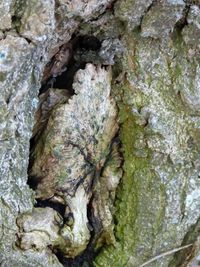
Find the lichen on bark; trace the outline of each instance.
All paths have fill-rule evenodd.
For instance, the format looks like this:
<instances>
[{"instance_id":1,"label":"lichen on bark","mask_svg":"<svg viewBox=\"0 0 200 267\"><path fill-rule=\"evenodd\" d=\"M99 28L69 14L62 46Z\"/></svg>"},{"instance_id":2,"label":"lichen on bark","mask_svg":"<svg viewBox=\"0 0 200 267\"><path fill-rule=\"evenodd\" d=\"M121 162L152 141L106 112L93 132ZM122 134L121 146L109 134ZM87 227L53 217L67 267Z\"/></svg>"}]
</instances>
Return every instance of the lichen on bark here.
<instances>
[{"instance_id":1,"label":"lichen on bark","mask_svg":"<svg viewBox=\"0 0 200 267\"><path fill-rule=\"evenodd\" d=\"M93 263L97 266L140 266L150 259L181 246L192 244L187 250L167 254L163 257L158 257L147 266L192 266L199 263L199 166L199 108L200 104L199 89L199 54L200 19L199 1L166 0L158 1L132 0L112 1L82 0L70 1L61 0L29 1L20 0L12 1L2 0L0 6L0 10L5 10L0 22L0 84L1 88L0 111L0 170L1 174L0 201L1 212L0 219L0 266L32 266L82 266ZM28 183L35 193L26 185L28 164L29 164L29 176ZM68 80L64 86L57 86L62 79ZM32 135L31 152L29 162L29 141ZM36 123L33 129L34 112ZM38 104L38 94L42 82ZM113 77L111 82L111 64Z\"/></svg>"},{"instance_id":2,"label":"lichen on bark","mask_svg":"<svg viewBox=\"0 0 200 267\"><path fill-rule=\"evenodd\" d=\"M13 1L8 16L9 25L5 23L2 28L0 44L1 48L0 55L1 71L0 75L2 89L1 122L1 142L2 146L1 155L1 174L2 178L1 197L1 260L1 265L6 267L8 263L13 266L35 266L39 264L43 266L60 266L58 259L52 252L52 245L70 255L78 254L86 247L89 236L89 232L87 222L87 211L86 206L82 211L78 201L84 201L80 204L87 205L90 197L89 188L93 184L82 177L87 186L81 186L74 190L73 194L78 196L73 200L66 197L64 204L68 201L69 206L65 216L71 209L77 209L74 215L75 227L69 227L62 230L67 230L69 239L66 246L66 240L60 235L66 236L66 231L60 231L58 240L54 228L55 235L44 233L44 227L40 229L37 238L37 225L33 225L35 235L29 232L30 229L25 227L26 221L38 216L38 225L42 226L45 220L45 216L49 217L49 224L54 225L53 215L50 220L51 213L60 218L55 211L50 208L33 208L34 200L33 193L26 184L29 148L29 141L33 124L33 116L38 103L37 96L46 63L52 59L62 45L68 42L80 23L80 16L67 8L69 17L65 16L65 1L61 1L55 6L53 1L34 1L30 2L20 1ZM82 160L74 162L78 164L82 161L83 167L90 166L83 171L85 177L88 169L93 173L96 167L100 173L111 147L110 143L117 130L117 122L110 123L108 130L104 125L112 116L114 122L117 114L114 101L109 100L110 90L110 72L104 68L87 65L88 82L95 83L95 77L100 73L104 81L99 77L95 88L100 88L93 92L93 85L87 87L89 96L93 96L93 102L88 104L88 109L96 108L95 112L87 113L87 107L81 106L85 111L84 115L86 120L88 115L98 118L96 112L101 110L101 120L93 126L93 120L89 119L87 126L90 126L91 133L85 131L86 141L81 136L76 136L75 131L79 133L75 126L71 134L73 141L80 137L80 149L74 144L70 145ZM79 12L87 11L87 16L83 20L87 21L91 17L95 17L104 12L110 1L105 1L104 6L99 6L98 1L92 1L83 7ZM80 239L78 234L70 237L71 228L77 230L85 228L86 234L82 247L76 240ZM53 99L55 105L60 106L61 114L64 95L60 97L50 90L48 97ZM43 133L51 111L37 115L45 121L39 130ZM73 108L67 123L75 122L78 117L73 118ZM77 219L81 213L85 215L83 226ZM92 162L88 162L84 155L87 149ZM76 109L80 106L75 100L70 100ZM77 89L81 89L81 81L76 80ZM43 108L51 108L51 103L47 101ZM66 247L73 247L72 252L66 252ZM110 102L111 110L103 110ZM65 178L59 179L61 189ZM73 98L82 101L77 90L78 95ZM60 196L56 200L63 206ZM84 78L83 69L78 75ZM1 4L7 8L8 1ZM41 245L40 238L47 241ZM95 93L99 98L95 103ZM89 77L89 72L93 73L93 77ZM91 136L93 129L96 136ZM111 192L116 187L111 185ZM115 57L112 52L111 61ZM56 109L51 113L56 115ZM80 128L82 118L80 116ZM66 103L69 97L66 96Z\"/></svg>"},{"instance_id":3,"label":"lichen on bark","mask_svg":"<svg viewBox=\"0 0 200 267\"><path fill-rule=\"evenodd\" d=\"M121 85L114 85L113 89L117 95L120 110L119 115L121 119L121 138L124 154L124 174L118 195L116 219L117 223L115 232L118 242L115 247L103 250L96 260L96 266L115 266L119 263L123 266L139 266L149 259L164 252L185 244L185 235L199 219L199 170L196 164L199 160L199 135L198 126L199 116L198 107L199 103L198 94L199 86L198 82L199 78L199 49L196 45L196 41L190 43L184 41L188 26L184 26L182 33L179 26L175 27L173 22L173 33L162 32L168 37L164 41L160 31L160 21L159 26L155 23L148 30L148 34L144 34L144 28L141 28L141 35L137 28L134 32L127 33L124 41L128 51L124 56L121 69L124 74ZM168 266L173 258L173 253L167 256L159 258L147 266ZM180 266L176 259L171 266ZM190 12L196 12L197 7L191 7ZM144 38L140 36L150 36L157 39ZM158 18L152 16L151 20L155 22ZM163 27L170 29L163 21ZM196 30L196 23L194 22L192 27ZM182 257L182 262L187 258ZM149 10L149 14L154 11Z\"/></svg>"}]
</instances>

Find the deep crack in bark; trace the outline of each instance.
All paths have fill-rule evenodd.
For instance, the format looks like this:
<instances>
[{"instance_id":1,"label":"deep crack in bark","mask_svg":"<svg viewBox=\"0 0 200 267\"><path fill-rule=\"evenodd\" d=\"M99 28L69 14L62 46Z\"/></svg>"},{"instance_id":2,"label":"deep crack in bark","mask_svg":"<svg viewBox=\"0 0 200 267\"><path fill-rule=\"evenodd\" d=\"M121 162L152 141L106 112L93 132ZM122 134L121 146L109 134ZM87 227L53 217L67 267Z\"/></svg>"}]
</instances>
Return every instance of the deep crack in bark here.
<instances>
[{"instance_id":1,"label":"deep crack in bark","mask_svg":"<svg viewBox=\"0 0 200 267\"><path fill-rule=\"evenodd\" d=\"M86 142L86 147L82 147L78 143L74 143L73 139L66 139L63 144L67 147L71 146L73 149L77 149L85 161L89 169L82 178L70 182L70 187L68 188L57 187L57 193L48 198L42 198L38 197L34 208L44 208L48 207L53 209L61 215L63 221L62 226L71 225L75 220L73 212L70 207L70 198L75 198L80 187L82 185L87 195L88 193L87 216L88 220L87 227L90 233L90 239L84 251L73 259L67 258L59 246L54 247L51 245L48 246L57 256L60 262L65 266L81 266L86 262L92 267L92 261L97 254L102 244L100 243L98 249L94 249L104 229L104 226L101 221L103 218L103 214L99 215L97 210L99 194L97 190L101 190L100 177L103 177L109 162L110 158L118 157L116 148L115 149L115 155L112 155L112 148L114 142L116 147L116 139L115 135L106 149L109 150L105 160L101 159L99 163L93 158L92 151L87 150L92 145L98 146L99 142L94 135L90 140L91 144ZM52 77L50 66L52 69L59 55L59 51L52 58L50 63L48 63L45 71L44 82L41 88L39 96L43 96L47 92L55 87L62 90L67 88L70 96L73 99L74 90L72 85L74 76L79 69L84 69L87 62L82 61L82 57L81 54L87 54L87 51L94 51L94 53L99 52L102 43L94 36L84 36L74 37L70 44L72 56L70 56L70 60L66 59L67 64L63 61L61 68L66 65L66 70L63 71L61 75L55 73ZM31 159L29 165L29 174L28 185L34 190L38 191L38 186L44 178L37 176L31 174L36 158L34 150L37 149L37 143L40 142L41 137L45 131L54 111L53 105L51 109L47 114L47 118L45 124L40 132L32 137L30 150L31 152ZM81 139L85 139L84 134L81 133L81 128L77 125L76 129ZM98 132L100 128L96 126L96 121L92 128ZM116 168L121 169L121 164L117 163ZM108 189L116 191L115 184L113 189ZM100 188L96 190L96 184ZM95 81L95 76L91 79ZM54 106L58 106L59 102ZM43 118L40 123L45 120ZM96 195L94 199L94 191ZM68 198L64 198L66 194ZM20 243L22 241L19 236ZM60 52L62 49L63 45L60 49ZM33 244L34 247L38 246ZM79 56L73 56L77 54ZM79 123L77 119L76 123ZM102 122L104 122L104 117Z\"/></svg>"}]
</instances>

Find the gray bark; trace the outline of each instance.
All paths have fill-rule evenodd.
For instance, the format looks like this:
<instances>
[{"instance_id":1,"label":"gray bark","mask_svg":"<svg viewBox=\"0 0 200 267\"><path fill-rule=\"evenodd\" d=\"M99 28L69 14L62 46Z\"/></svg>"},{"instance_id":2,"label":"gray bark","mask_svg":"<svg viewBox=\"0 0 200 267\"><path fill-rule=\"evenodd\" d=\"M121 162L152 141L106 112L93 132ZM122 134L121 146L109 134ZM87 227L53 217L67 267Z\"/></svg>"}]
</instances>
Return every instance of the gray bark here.
<instances>
[{"instance_id":1,"label":"gray bark","mask_svg":"<svg viewBox=\"0 0 200 267\"><path fill-rule=\"evenodd\" d=\"M120 1L104 0L72 0L31 0L0 0L0 144L0 266L9 267L48 266L52 267L65 266L148 266L153 267L198 266L200 259L199 223L200 201L200 147L199 143L200 137L200 5L199 1L167 0L124 0Z\"/></svg>"}]
</instances>

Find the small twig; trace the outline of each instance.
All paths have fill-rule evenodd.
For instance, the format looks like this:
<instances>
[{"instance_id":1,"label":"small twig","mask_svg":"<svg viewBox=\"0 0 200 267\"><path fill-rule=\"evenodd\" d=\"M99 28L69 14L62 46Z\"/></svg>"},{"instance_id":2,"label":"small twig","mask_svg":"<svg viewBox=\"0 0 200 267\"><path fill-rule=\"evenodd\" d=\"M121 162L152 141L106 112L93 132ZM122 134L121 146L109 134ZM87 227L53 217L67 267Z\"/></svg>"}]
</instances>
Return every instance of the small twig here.
<instances>
[{"instance_id":1,"label":"small twig","mask_svg":"<svg viewBox=\"0 0 200 267\"><path fill-rule=\"evenodd\" d=\"M188 245L182 246L166 252L159 254L161 255L156 256L142 264L140 267L143 267L161 258L172 254L179 251L187 248L193 245L194 244L190 244Z\"/></svg>"}]
</instances>

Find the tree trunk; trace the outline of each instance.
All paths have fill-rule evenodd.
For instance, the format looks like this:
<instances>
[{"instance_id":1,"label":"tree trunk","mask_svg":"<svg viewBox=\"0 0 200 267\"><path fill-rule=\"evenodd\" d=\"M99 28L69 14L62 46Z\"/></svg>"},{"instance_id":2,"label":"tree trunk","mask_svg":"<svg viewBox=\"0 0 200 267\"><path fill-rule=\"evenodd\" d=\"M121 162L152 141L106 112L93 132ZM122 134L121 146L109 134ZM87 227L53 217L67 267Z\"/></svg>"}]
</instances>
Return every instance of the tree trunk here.
<instances>
[{"instance_id":1,"label":"tree trunk","mask_svg":"<svg viewBox=\"0 0 200 267\"><path fill-rule=\"evenodd\" d=\"M0 0L0 84L1 88L0 109L0 197L0 266L9 267L109 266L158 267L198 266L200 262L200 214L200 42L200 2L187 0L100 0L69 0Z\"/></svg>"}]
</instances>

